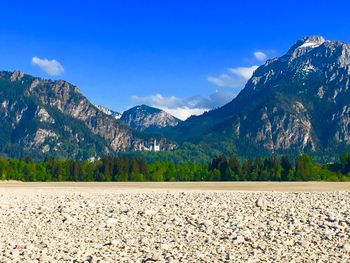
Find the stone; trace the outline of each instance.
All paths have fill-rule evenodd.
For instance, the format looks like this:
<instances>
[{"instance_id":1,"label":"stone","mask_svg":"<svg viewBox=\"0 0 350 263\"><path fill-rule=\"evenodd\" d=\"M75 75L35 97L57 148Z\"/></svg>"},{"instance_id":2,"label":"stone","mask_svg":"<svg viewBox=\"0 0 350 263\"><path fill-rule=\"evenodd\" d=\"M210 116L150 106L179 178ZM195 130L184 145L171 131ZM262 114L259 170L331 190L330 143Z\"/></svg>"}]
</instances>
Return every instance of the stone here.
<instances>
[{"instance_id":1,"label":"stone","mask_svg":"<svg viewBox=\"0 0 350 263\"><path fill-rule=\"evenodd\" d=\"M335 216L331 213L329 213L328 218L329 221L331 222L335 222L336 220Z\"/></svg>"},{"instance_id":2,"label":"stone","mask_svg":"<svg viewBox=\"0 0 350 263\"><path fill-rule=\"evenodd\" d=\"M236 237L235 242L239 244L244 242L245 240L243 236L237 236L237 239Z\"/></svg>"},{"instance_id":3,"label":"stone","mask_svg":"<svg viewBox=\"0 0 350 263\"><path fill-rule=\"evenodd\" d=\"M347 244L343 244L342 248L346 251L350 252L350 243L345 243Z\"/></svg>"},{"instance_id":4,"label":"stone","mask_svg":"<svg viewBox=\"0 0 350 263\"><path fill-rule=\"evenodd\" d=\"M267 208L268 203L267 202L263 197L259 197L256 201L256 206L263 209Z\"/></svg>"},{"instance_id":5,"label":"stone","mask_svg":"<svg viewBox=\"0 0 350 263\"><path fill-rule=\"evenodd\" d=\"M118 224L118 220L115 218L108 218L106 222L106 225L110 227L112 226L116 226L114 225Z\"/></svg>"}]
</instances>

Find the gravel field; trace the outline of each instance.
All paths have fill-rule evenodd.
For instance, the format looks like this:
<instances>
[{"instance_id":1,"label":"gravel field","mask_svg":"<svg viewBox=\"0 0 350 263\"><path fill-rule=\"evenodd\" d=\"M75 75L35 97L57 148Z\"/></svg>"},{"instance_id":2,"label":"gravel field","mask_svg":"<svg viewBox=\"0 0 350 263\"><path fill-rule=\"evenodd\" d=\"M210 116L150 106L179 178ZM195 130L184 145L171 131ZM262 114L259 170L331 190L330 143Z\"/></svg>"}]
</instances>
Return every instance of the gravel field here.
<instances>
[{"instance_id":1,"label":"gravel field","mask_svg":"<svg viewBox=\"0 0 350 263\"><path fill-rule=\"evenodd\" d=\"M112 187L78 187L66 185L65 187L25 184L18 186L14 184L1 184L0 189L0 262L291 262L350 262L350 191L318 192L294 192L287 191L283 192L259 191L221 191L193 189L189 190L167 190L147 188L142 191L131 188L118 190Z\"/></svg>"}]
</instances>

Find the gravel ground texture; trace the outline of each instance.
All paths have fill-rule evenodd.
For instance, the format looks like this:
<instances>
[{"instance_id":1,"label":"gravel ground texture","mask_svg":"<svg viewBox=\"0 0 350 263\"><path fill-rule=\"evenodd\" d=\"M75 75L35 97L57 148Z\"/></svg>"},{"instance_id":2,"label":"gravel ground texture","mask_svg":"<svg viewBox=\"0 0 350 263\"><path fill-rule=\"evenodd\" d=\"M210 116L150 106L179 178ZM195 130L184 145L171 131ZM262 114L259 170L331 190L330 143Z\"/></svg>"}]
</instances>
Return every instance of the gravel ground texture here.
<instances>
[{"instance_id":1,"label":"gravel ground texture","mask_svg":"<svg viewBox=\"0 0 350 263\"><path fill-rule=\"evenodd\" d=\"M350 191L322 192L220 191L151 191L118 191L114 189L94 190L55 188L9 188L1 187L0 192L0 262L291 262L350 262Z\"/></svg>"}]
</instances>

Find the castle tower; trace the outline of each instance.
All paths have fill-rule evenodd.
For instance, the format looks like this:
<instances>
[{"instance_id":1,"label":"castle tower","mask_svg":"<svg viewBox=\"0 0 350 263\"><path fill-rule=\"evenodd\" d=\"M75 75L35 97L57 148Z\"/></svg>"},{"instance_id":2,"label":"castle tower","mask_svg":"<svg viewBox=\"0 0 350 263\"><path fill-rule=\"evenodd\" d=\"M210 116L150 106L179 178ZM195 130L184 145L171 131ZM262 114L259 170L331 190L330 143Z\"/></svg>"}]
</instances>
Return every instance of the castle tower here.
<instances>
[{"instance_id":1,"label":"castle tower","mask_svg":"<svg viewBox=\"0 0 350 263\"><path fill-rule=\"evenodd\" d=\"M156 152L160 151L160 146L158 145L157 144L156 138L155 140L154 138L153 151Z\"/></svg>"}]
</instances>

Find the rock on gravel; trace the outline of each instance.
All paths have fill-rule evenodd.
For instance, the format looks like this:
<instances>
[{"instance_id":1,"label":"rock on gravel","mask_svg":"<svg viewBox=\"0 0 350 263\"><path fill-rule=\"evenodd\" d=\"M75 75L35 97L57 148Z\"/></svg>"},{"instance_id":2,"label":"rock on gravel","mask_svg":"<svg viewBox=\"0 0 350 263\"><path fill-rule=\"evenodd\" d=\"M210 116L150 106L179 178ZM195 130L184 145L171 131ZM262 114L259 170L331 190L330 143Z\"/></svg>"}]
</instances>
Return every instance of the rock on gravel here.
<instances>
[{"instance_id":1,"label":"rock on gravel","mask_svg":"<svg viewBox=\"0 0 350 263\"><path fill-rule=\"evenodd\" d=\"M115 192L111 190L85 192L80 190L70 191L61 188L36 190L26 189L14 192L2 190L0 194L0 262L165 262L350 262L350 192L317 193L237 192L145 192L141 193L129 192Z\"/></svg>"},{"instance_id":2,"label":"rock on gravel","mask_svg":"<svg viewBox=\"0 0 350 263\"><path fill-rule=\"evenodd\" d=\"M260 196L256 201L256 206L263 209L267 208L268 204L264 197Z\"/></svg>"}]
</instances>

